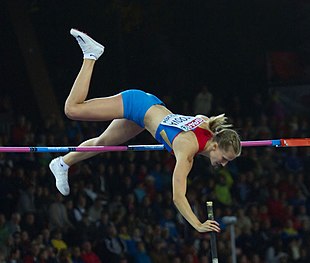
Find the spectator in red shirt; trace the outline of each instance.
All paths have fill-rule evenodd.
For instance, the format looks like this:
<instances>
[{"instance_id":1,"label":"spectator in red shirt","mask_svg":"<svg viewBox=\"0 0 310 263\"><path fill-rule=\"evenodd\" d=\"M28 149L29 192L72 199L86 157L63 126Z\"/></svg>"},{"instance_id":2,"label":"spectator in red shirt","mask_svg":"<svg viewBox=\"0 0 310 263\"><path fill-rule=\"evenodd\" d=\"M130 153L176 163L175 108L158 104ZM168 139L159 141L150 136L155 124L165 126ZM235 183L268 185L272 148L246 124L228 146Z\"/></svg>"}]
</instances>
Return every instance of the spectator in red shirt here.
<instances>
[{"instance_id":1,"label":"spectator in red shirt","mask_svg":"<svg viewBox=\"0 0 310 263\"><path fill-rule=\"evenodd\" d=\"M92 251L92 246L90 242L89 241L85 241L82 246L82 252L81 256L82 260L86 263L101 263L101 261L97 254L96 253Z\"/></svg>"}]
</instances>

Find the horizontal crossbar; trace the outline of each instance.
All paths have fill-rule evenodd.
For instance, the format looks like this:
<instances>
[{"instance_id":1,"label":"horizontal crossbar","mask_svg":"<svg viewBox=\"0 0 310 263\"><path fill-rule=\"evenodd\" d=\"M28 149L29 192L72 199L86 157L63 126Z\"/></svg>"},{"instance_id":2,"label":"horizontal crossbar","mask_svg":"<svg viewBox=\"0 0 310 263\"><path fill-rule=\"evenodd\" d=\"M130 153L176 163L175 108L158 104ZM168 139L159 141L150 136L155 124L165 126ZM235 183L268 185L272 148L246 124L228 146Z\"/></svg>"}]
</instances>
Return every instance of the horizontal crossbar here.
<instances>
[{"instance_id":1,"label":"horizontal crossbar","mask_svg":"<svg viewBox=\"0 0 310 263\"><path fill-rule=\"evenodd\" d=\"M36 147L26 147L4 146L0 147L0 152L26 153L33 152L40 153L57 152L61 153L66 152L104 152L127 151L153 151L164 150L164 145L131 145L127 146L71 146L49 147L40 146ZM247 141L242 141L241 144L244 147L273 146L276 147L291 147L306 146L310 146L310 138L297 138L295 139L285 139L269 140Z\"/></svg>"}]
</instances>

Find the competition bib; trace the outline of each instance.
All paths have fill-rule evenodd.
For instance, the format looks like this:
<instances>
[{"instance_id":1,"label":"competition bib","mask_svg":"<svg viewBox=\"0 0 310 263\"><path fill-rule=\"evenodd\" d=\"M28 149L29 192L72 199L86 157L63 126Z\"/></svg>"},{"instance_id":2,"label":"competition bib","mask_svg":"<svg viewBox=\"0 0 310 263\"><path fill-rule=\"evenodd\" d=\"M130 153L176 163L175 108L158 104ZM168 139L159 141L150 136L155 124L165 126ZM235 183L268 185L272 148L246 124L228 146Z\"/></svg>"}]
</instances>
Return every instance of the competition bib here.
<instances>
[{"instance_id":1,"label":"competition bib","mask_svg":"<svg viewBox=\"0 0 310 263\"><path fill-rule=\"evenodd\" d=\"M176 127L184 131L189 131L194 129L204 122L204 121L202 118L190 116L185 116L177 114L170 114L165 117L161 123L163 125L174 127Z\"/></svg>"}]
</instances>

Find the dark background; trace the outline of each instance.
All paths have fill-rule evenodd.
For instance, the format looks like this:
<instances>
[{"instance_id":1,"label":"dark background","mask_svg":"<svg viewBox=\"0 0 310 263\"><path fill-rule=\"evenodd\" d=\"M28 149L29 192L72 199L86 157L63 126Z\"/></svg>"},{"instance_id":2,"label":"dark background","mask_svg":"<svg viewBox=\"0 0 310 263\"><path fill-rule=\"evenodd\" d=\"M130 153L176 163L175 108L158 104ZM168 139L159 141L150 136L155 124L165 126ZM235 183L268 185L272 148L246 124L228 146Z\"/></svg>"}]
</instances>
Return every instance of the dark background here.
<instances>
[{"instance_id":1,"label":"dark background","mask_svg":"<svg viewBox=\"0 0 310 263\"><path fill-rule=\"evenodd\" d=\"M127 88L140 88L160 96L172 96L177 109L179 100L191 101L203 84L207 84L215 97L228 102L232 96L238 96L242 101L246 105L252 95L258 92L268 96L271 87L304 84L308 84L307 70L309 63L310 32L309 5L308 1L276 0L232 1L227 0L163 1L93 1L50 1L25 1L28 15L40 46L58 103L61 108L82 62L81 52L73 37L69 33L70 28L74 27L86 32L106 47L105 53L96 66L90 97L110 95ZM14 97L15 109L22 112L36 112L36 105L20 49L12 23L7 0L0 3L1 15L1 62L0 66L1 92ZM289 65L298 63L298 74L288 78L276 76L271 69L273 65L270 61L270 55L274 52L288 52L297 57L297 61L288 61ZM275 59L281 65L281 55Z\"/></svg>"}]
</instances>

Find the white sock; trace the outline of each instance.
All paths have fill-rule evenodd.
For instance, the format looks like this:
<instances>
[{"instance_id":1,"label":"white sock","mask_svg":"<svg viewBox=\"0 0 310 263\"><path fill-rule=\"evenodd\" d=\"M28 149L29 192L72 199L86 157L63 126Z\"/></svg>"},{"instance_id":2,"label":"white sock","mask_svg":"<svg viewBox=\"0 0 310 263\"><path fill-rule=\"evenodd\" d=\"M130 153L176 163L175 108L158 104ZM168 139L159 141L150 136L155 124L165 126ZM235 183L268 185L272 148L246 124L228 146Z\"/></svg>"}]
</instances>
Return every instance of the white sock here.
<instances>
[{"instance_id":1,"label":"white sock","mask_svg":"<svg viewBox=\"0 0 310 263\"><path fill-rule=\"evenodd\" d=\"M97 60L97 59L94 55L86 53L87 54L84 54L83 58L86 59Z\"/></svg>"},{"instance_id":2,"label":"white sock","mask_svg":"<svg viewBox=\"0 0 310 263\"><path fill-rule=\"evenodd\" d=\"M60 158L60 165L63 169L64 170L68 170L70 166L65 163L62 156Z\"/></svg>"}]
</instances>

